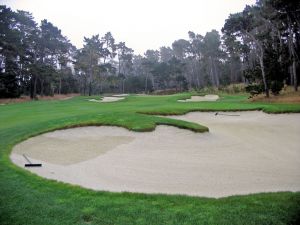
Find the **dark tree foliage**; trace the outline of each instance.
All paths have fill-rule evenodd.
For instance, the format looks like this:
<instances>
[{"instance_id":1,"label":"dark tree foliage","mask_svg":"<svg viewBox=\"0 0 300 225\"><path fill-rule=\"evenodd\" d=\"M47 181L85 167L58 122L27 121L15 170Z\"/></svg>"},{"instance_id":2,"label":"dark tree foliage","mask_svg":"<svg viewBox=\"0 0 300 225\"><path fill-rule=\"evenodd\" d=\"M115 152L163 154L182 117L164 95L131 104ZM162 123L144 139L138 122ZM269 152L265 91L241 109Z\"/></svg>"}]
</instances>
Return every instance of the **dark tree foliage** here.
<instances>
[{"instance_id":1,"label":"dark tree foliage","mask_svg":"<svg viewBox=\"0 0 300 225\"><path fill-rule=\"evenodd\" d=\"M0 70L0 98L17 97L21 94L30 95L32 99L37 99L37 94L44 95L52 95L56 93L60 94L62 92L67 93L67 90L62 90L64 79L69 81L73 79L75 81L73 74L66 69L67 65L71 62L73 47L66 38L62 35L60 30L51 23L46 20L41 21L41 25L38 26L29 12L21 11L15 12L5 6L0 6ZM76 86L76 81L72 83ZM74 90L74 87L68 90Z\"/></svg>"},{"instance_id":2,"label":"dark tree foliage","mask_svg":"<svg viewBox=\"0 0 300 225\"><path fill-rule=\"evenodd\" d=\"M18 75L19 71L18 67L18 63L19 47L21 46L20 37L20 33L15 30L16 24L16 15L11 9L4 6L0 6L0 57L0 97L18 97L20 94L20 89Z\"/></svg>"},{"instance_id":3,"label":"dark tree foliage","mask_svg":"<svg viewBox=\"0 0 300 225\"><path fill-rule=\"evenodd\" d=\"M241 55L244 70L248 81L264 84L264 90L267 97L269 94L269 88L271 84L272 93L279 94L278 89L282 88L284 82L294 86L295 91L297 91L298 85L299 56L300 14L300 1L269 0L260 0L253 6L246 6L243 12L230 15L226 21L222 30L225 38L225 43L230 51ZM247 46L247 51L243 52L238 49L234 49L235 43L241 46ZM257 76L256 68L259 64L260 76ZM252 70L256 72L251 73Z\"/></svg>"},{"instance_id":4,"label":"dark tree foliage","mask_svg":"<svg viewBox=\"0 0 300 225\"><path fill-rule=\"evenodd\" d=\"M38 25L28 11L13 11L5 6L0 6L0 98L17 97L22 94L29 95L34 99L39 95L65 94L72 92L78 92L89 95L108 93L142 92L147 93L155 91L167 90L173 92L212 86L220 89L226 85L243 82L248 85L247 90L253 94L264 92L268 97L270 92L278 95L284 84L292 85L296 92L298 88L299 74L300 31L300 2L295 0L288 1L282 0L258 0L255 5L245 7L243 11L231 14L225 22L221 35L217 30L212 30L203 35L188 31L188 39L178 39L173 42L170 47L163 46L158 50L148 50L142 55L134 55L134 51L123 42L117 42L110 31L103 36L95 35L84 38L84 47L77 50L62 33L60 29L47 20L43 20Z\"/></svg>"}]
</instances>

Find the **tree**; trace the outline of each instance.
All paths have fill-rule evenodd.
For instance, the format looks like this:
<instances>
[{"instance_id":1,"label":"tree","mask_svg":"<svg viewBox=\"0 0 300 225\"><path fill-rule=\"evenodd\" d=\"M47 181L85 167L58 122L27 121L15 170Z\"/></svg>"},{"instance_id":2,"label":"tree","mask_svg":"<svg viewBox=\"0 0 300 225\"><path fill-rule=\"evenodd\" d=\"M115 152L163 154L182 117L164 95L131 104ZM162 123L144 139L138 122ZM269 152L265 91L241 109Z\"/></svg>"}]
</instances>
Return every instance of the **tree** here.
<instances>
[{"instance_id":1,"label":"tree","mask_svg":"<svg viewBox=\"0 0 300 225\"><path fill-rule=\"evenodd\" d=\"M160 48L160 53L159 51L160 57L161 62L165 62L166 63L174 57L174 53L172 49L169 47L164 47L164 46Z\"/></svg>"},{"instance_id":2,"label":"tree","mask_svg":"<svg viewBox=\"0 0 300 225\"><path fill-rule=\"evenodd\" d=\"M145 80L145 93L149 91L151 92L151 91L155 90L155 82L153 74L153 69L159 61L160 58L159 51L155 50L147 50L144 55L145 56L143 59L142 65L143 65L146 75ZM149 89L148 80L150 76L152 85Z\"/></svg>"},{"instance_id":3,"label":"tree","mask_svg":"<svg viewBox=\"0 0 300 225\"><path fill-rule=\"evenodd\" d=\"M58 94L61 94L62 85L62 81L63 71L65 71L68 64L71 60L71 55L75 48L75 47L71 45L68 39L62 35L61 31L51 23L46 20L42 20L40 28L40 37L38 43L38 61L43 64L49 66L50 70L43 70L47 74L42 74L39 76L40 84L44 84L44 77L48 75L51 71L51 69L54 69L58 78L58 85L57 89ZM56 80L54 78L53 82Z\"/></svg>"},{"instance_id":4,"label":"tree","mask_svg":"<svg viewBox=\"0 0 300 225\"><path fill-rule=\"evenodd\" d=\"M16 17L16 13L10 10L10 8L6 8L6 6L0 6L0 57L1 61L0 66L1 66L0 71L0 97L18 97L20 94L19 85L18 83L19 79L18 77L19 73L18 60L19 50L21 46L20 37L20 33L17 29Z\"/></svg>"},{"instance_id":5,"label":"tree","mask_svg":"<svg viewBox=\"0 0 300 225\"><path fill-rule=\"evenodd\" d=\"M290 67L289 71L291 75L291 82L294 86L294 90L297 91L298 89L297 66L299 63L299 57L298 53L300 48L300 1L293 1L275 0L271 1L261 0L258 3L262 9L267 9L272 10L275 15L272 19L272 23L276 26L278 34L283 37L280 37L281 47L283 46L283 42L286 42L288 51L289 63L289 67Z\"/></svg>"},{"instance_id":6,"label":"tree","mask_svg":"<svg viewBox=\"0 0 300 225\"><path fill-rule=\"evenodd\" d=\"M115 40L112 35L111 32L107 32L101 40L102 44L103 42L102 51L102 55L104 64L106 63L107 59L111 59L110 60L114 59L116 55L116 51L117 45L115 44Z\"/></svg>"},{"instance_id":7,"label":"tree","mask_svg":"<svg viewBox=\"0 0 300 225\"><path fill-rule=\"evenodd\" d=\"M190 48L190 43L186 40L182 39L178 39L180 40L177 40L172 43L172 47L175 57L176 57L181 60L184 60L182 59L186 58Z\"/></svg>"},{"instance_id":8,"label":"tree","mask_svg":"<svg viewBox=\"0 0 300 225\"><path fill-rule=\"evenodd\" d=\"M210 75L210 79L213 85L219 87L220 84L219 71L218 67L219 59L222 58L223 53L220 48L221 44L220 37L219 33L215 30L210 31L212 32L207 32L204 38L203 39L203 56L205 57L209 75Z\"/></svg>"},{"instance_id":9,"label":"tree","mask_svg":"<svg viewBox=\"0 0 300 225\"><path fill-rule=\"evenodd\" d=\"M100 62L103 43L99 40L99 35L94 35L90 38L88 38L84 37L84 47L77 52L76 61L76 69L80 71L79 74L83 76L86 80L85 81L85 85L84 90L86 90L86 86L87 84L88 94L90 97L92 94L92 87L95 76L99 76L100 78Z\"/></svg>"},{"instance_id":10,"label":"tree","mask_svg":"<svg viewBox=\"0 0 300 225\"><path fill-rule=\"evenodd\" d=\"M131 74L132 68L133 53L134 51L132 49L126 46L125 42L120 42L117 46L117 52L119 65L118 66L118 74L124 74L124 76L127 76L130 72Z\"/></svg>"},{"instance_id":11,"label":"tree","mask_svg":"<svg viewBox=\"0 0 300 225\"><path fill-rule=\"evenodd\" d=\"M125 42L121 42L117 45L118 65L118 75L122 82L122 93L124 93L125 89L125 81L127 77L133 70L133 62L132 64L133 57L133 53L134 51L126 46Z\"/></svg>"},{"instance_id":12,"label":"tree","mask_svg":"<svg viewBox=\"0 0 300 225\"><path fill-rule=\"evenodd\" d=\"M226 21L224 26L222 30L226 34L241 40L245 43L249 44L251 50L252 48L258 58L261 71L264 88L266 96L269 97L269 87L266 76L265 71L264 59L265 51L265 45L268 38L267 35L268 30L265 27L259 11L257 7L253 7L247 6L242 13L238 13L230 15L230 16Z\"/></svg>"}]
</instances>

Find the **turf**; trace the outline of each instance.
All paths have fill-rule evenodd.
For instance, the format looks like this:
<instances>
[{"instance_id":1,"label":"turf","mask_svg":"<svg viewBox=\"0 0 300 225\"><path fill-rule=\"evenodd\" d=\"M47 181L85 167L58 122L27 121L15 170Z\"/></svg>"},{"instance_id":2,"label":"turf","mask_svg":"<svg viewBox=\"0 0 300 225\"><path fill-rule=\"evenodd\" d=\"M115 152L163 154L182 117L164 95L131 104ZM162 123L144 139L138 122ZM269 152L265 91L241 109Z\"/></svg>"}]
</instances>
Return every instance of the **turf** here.
<instances>
[{"instance_id":1,"label":"turf","mask_svg":"<svg viewBox=\"0 0 300 225\"><path fill-rule=\"evenodd\" d=\"M300 220L300 193L285 192L273 193L263 193L244 196L235 196L219 199L195 197L172 195L156 195L129 193L115 193L87 190L80 187L44 179L12 164L8 158L13 145L32 136L52 130L68 127L91 125L108 125L121 126L136 131L150 131L160 124L170 125L199 132L206 132L209 128L193 123L173 119L169 119L156 116L158 114L182 114L192 111L223 111L260 110L269 113L300 112L300 104L292 104L252 103L248 102L246 95L235 96L225 95L218 102L178 103L178 99L188 98L190 93L167 96L131 96L120 102L108 103L97 103L87 101L87 97L76 97L70 100L62 101L41 101L29 102L0 106L0 225L17 224L29 225L34 224L60 225L69 224L218 224L298 224Z\"/></svg>"}]
</instances>

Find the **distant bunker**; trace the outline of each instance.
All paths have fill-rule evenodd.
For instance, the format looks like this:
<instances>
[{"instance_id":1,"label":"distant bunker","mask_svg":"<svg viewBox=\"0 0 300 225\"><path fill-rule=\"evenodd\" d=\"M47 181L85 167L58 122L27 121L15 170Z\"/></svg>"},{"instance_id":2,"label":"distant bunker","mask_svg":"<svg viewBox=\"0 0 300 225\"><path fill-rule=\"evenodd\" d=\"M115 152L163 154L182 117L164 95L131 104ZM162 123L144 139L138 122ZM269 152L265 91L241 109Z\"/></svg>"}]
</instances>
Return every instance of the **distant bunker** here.
<instances>
[{"instance_id":1,"label":"distant bunker","mask_svg":"<svg viewBox=\"0 0 300 225\"><path fill-rule=\"evenodd\" d=\"M114 102L119 101L125 99L125 97L116 96L112 96L110 97L103 97L103 98L99 100L93 99L88 99L88 101L93 102L103 103L108 102Z\"/></svg>"},{"instance_id":2,"label":"distant bunker","mask_svg":"<svg viewBox=\"0 0 300 225\"><path fill-rule=\"evenodd\" d=\"M12 161L23 168L26 161L23 154L27 156L32 163L42 163L42 167L36 168L25 168L43 177L82 186L91 189L118 192L126 191L131 192L177 194L212 197L220 197L262 192L293 191L300 191L300 114L266 114L262 112L254 111L252 112L228 112L220 114L204 112L195 112L180 116L169 116L173 118L196 122L209 127L210 132L204 133L198 133L170 126L158 126L154 132L134 132L123 128L106 126L96 127L84 127L60 130L43 134L29 139L15 146L10 156ZM240 116L227 116L236 114Z\"/></svg>"},{"instance_id":3,"label":"distant bunker","mask_svg":"<svg viewBox=\"0 0 300 225\"><path fill-rule=\"evenodd\" d=\"M219 99L219 96L217 95L207 95L203 96L191 96L191 98L190 99L178 100L178 102L195 102L210 101L215 101Z\"/></svg>"}]
</instances>

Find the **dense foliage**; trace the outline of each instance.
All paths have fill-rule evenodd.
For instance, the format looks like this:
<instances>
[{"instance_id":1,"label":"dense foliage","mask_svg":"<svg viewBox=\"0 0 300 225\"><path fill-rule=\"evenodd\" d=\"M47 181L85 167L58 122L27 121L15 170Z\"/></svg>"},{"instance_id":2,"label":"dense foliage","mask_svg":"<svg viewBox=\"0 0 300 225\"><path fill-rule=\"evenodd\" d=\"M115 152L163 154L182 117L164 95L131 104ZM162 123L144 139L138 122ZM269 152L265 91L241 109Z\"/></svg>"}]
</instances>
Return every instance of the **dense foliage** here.
<instances>
[{"instance_id":1,"label":"dense foliage","mask_svg":"<svg viewBox=\"0 0 300 225\"><path fill-rule=\"evenodd\" d=\"M250 89L254 86L268 96L270 88L274 94L278 94L283 84L293 85L296 92L298 85L300 34L300 2L295 0L288 1L280 0L258 0L254 6L246 6L242 12L231 14L225 22L221 35L216 29L208 32L203 36L190 31L188 40L181 39L174 41L170 47L163 46L158 50L147 50L144 55L134 55L134 51L123 42L116 42L112 34L108 32L102 37L95 35L89 38L84 37L84 46L80 49L75 48L56 26L44 19L38 26L29 12L21 11L13 11L5 6L0 6L0 97L17 97L21 94L29 95L35 99L37 94L46 95L75 92L89 95L110 92L143 92L148 93L153 91L169 89L179 91L190 89L198 89L209 86L219 87L224 85L243 82L250 85Z\"/></svg>"}]
</instances>

